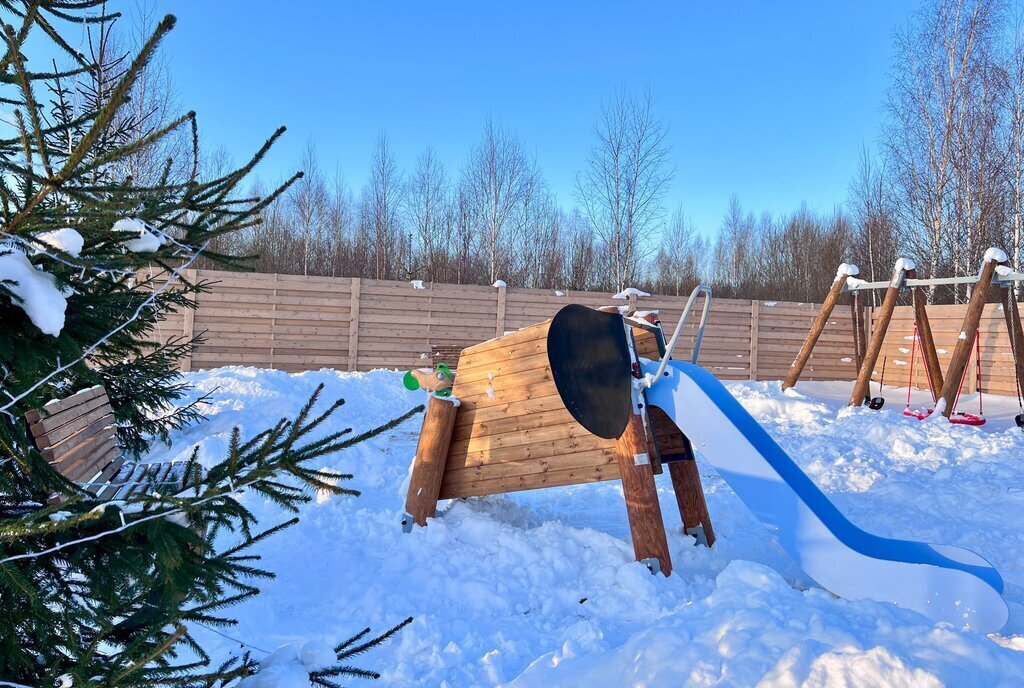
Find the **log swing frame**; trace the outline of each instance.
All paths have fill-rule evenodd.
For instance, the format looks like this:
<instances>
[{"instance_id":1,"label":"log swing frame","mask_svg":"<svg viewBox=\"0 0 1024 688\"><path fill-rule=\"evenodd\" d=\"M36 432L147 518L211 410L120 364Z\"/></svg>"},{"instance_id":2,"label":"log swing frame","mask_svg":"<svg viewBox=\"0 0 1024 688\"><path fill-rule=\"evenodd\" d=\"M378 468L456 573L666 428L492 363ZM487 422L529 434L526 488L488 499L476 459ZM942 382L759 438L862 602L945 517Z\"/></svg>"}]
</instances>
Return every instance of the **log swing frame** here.
<instances>
[{"instance_id":1,"label":"log swing frame","mask_svg":"<svg viewBox=\"0 0 1024 688\"><path fill-rule=\"evenodd\" d=\"M1016 423L1024 429L1024 403L1020 400L1024 387L1024 337L1017 302L1010 291L1013 285L1024 280L1024 274L1007 268L1005 252L991 247L985 254L978 274L971 276L919 279L913 261L901 258L895 264L891 278L885 281L867 282L857 278L859 271L855 265L842 264L812 326L783 383L783 389L795 387L841 295L850 292L854 345L858 373L849 402L850 406L870 405L880 409L879 398L872 399L869 393L870 382L900 294L910 290L917 336L921 347L923 362L937 407L948 420L953 416L972 352L978 349L981 316L993 289L999 289L1012 353L1021 414L1017 416ZM942 370L927 313L925 287L961 284L974 285L962 323L960 335L946 371ZM871 332L867 334L861 292L885 289L883 300L872 318Z\"/></svg>"}]
</instances>

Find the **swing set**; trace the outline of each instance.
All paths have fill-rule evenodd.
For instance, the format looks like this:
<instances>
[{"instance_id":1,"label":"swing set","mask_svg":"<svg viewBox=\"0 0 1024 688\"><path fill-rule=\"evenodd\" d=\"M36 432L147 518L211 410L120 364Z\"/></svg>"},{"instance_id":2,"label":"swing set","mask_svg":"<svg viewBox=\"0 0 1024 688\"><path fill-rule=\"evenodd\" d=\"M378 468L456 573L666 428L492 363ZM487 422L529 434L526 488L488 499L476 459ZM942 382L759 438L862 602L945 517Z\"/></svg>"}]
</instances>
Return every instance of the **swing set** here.
<instances>
[{"instance_id":1,"label":"swing set","mask_svg":"<svg viewBox=\"0 0 1024 688\"><path fill-rule=\"evenodd\" d=\"M843 264L839 268L832 286L783 384L783 390L795 386L840 296L850 292L856 360L858 376L848 405L881 409L886 401L883 395L886 359L883 355L878 396L870 396L871 380L900 292L910 290L914 312L914 319L908 391L904 415L922 420L938 411L953 423L974 426L985 425L984 392L981 365L981 340L979 330L982 313L993 289L999 289L1013 360L1019 412L1014 421L1024 430L1024 359L1021 355L1024 335L1016 300L1010 290L1014 283L1024 281L1024 273L1015 272L1006 266L1006 253L991 247L985 254L979 274L974 276L926 279L918 279L913 261L898 259L890 281L868 282L857 278L859 271L855 265ZM941 369L926 308L925 286L977 284L972 291L956 346L946 371ZM919 349L932 401L932 408L914 408L911 402L911 389L916 383L917 358ZM977 412L958 411L957 406L968 378L968 372L972 357L975 365L974 378L979 396ZM868 339L861 293L877 289L886 290Z\"/></svg>"}]
</instances>

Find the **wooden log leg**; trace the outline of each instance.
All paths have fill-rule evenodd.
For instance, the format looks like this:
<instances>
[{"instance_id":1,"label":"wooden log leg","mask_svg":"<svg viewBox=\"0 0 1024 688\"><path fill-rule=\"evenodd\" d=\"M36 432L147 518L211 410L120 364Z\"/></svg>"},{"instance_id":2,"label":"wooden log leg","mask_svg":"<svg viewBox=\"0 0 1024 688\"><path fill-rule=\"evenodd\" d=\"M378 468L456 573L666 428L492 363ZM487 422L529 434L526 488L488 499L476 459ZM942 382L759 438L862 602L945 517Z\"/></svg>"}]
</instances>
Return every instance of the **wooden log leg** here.
<instances>
[{"instance_id":1,"label":"wooden log leg","mask_svg":"<svg viewBox=\"0 0 1024 688\"><path fill-rule=\"evenodd\" d=\"M915 320L921 345L922 355L932 396L934 402L944 383L943 375L926 308L926 296L922 287L916 287L913 292L913 305L915 313ZM912 276L908 270L908 277Z\"/></svg>"},{"instance_id":2,"label":"wooden log leg","mask_svg":"<svg viewBox=\"0 0 1024 688\"><path fill-rule=\"evenodd\" d=\"M992 259L984 262L977 282L972 292L953 354L939 396L943 415L949 418L953 412L953 408L965 370L974 347L982 313L989 296L990 287L998 262Z\"/></svg>"},{"instance_id":3,"label":"wooden log leg","mask_svg":"<svg viewBox=\"0 0 1024 688\"><path fill-rule=\"evenodd\" d=\"M406 503L406 511L414 523L421 526L426 526L426 519L434 516L444 473L447 456L458 409L457 403L431 395L427 406L413 464L413 468Z\"/></svg>"},{"instance_id":4,"label":"wooden log leg","mask_svg":"<svg viewBox=\"0 0 1024 688\"><path fill-rule=\"evenodd\" d=\"M849 402L849 406L862 406L869 393L871 377L883 344L888 327L892 317L906 272L903 268L904 263L901 259L894 271L892 280L881 305L878 310L878 314L864 358Z\"/></svg>"},{"instance_id":5,"label":"wooden log leg","mask_svg":"<svg viewBox=\"0 0 1024 688\"><path fill-rule=\"evenodd\" d=\"M1011 288L1001 288L1000 293L1008 335L1011 343L1011 353L1014 357L1014 364L1017 383L1020 391L1024 391L1024 329L1021 324L1020 315L1017 303Z\"/></svg>"},{"instance_id":6,"label":"wooden log leg","mask_svg":"<svg viewBox=\"0 0 1024 688\"><path fill-rule=\"evenodd\" d=\"M696 529L702 529L707 546L712 547L715 541L715 537L700 479L699 471L695 460L691 459L669 463L669 470L685 532L695 535Z\"/></svg>"},{"instance_id":7,"label":"wooden log leg","mask_svg":"<svg viewBox=\"0 0 1024 688\"><path fill-rule=\"evenodd\" d=\"M852 323L854 342L854 360L855 368L859 371L861 365L864 357L866 346L866 342L864 309L860 292L854 292L851 301L851 307Z\"/></svg>"},{"instance_id":8,"label":"wooden log leg","mask_svg":"<svg viewBox=\"0 0 1024 688\"><path fill-rule=\"evenodd\" d=\"M620 471L635 555L638 561L657 559L661 574L671 575L672 567L663 520L659 505L654 477L648 456L641 415L631 414L625 430L616 441L616 455Z\"/></svg>"},{"instance_id":9,"label":"wooden log leg","mask_svg":"<svg viewBox=\"0 0 1024 688\"><path fill-rule=\"evenodd\" d=\"M844 264L837 273L832 286L823 303L815 320L782 385L782 390L795 386L831 314L846 283L846 277L857 273L844 268L852 267Z\"/></svg>"}]
</instances>

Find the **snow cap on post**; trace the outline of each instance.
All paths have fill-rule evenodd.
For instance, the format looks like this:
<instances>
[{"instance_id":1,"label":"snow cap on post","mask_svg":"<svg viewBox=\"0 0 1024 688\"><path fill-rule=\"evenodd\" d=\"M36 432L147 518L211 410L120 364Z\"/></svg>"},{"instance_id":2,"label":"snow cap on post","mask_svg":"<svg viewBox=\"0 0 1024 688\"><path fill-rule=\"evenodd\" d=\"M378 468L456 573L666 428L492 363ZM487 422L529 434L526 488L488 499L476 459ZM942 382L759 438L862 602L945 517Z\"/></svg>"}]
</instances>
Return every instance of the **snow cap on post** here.
<instances>
[{"instance_id":1,"label":"snow cap on post","mask_svg":"<svg viewBox=\"0 0 1024 688\"><path fill-rule=\"evenodd\" d=\"M506 282L503 280L498 279L500 280L495 281L492 286L496 288L506 288L507 286Z\"/></svg>"},{"instance_id":2,"label":"snow cap on post","mask_svg":"<svg viewBox=\"0 0 1024 688\"><path fill-rule=\"evenodd\" d=\"M858 275L859 273L859 269L857 265L852 263L846 263L844 262L838 266L834 282L846 278Z\"/></svg>"},{"instance_id":3,"label":"snow cap on post","mask_svg":"<svg viewBox=\"0 0 1024 688\"><path fill-rule=\"evenodd\" d=\"M1007 254L1003 250L996 247L990 247L983 256L983 263L994 261L998 263L1005 263L1008 259Z\"/></svg>"},{"instance_id":4,"label":"snow cap on post","mask_svg":"<svg viewBox=\"0 0 1024 688\"><path fill-rule=\"evenodd\" d=\"M903 284L907 271L916 270L916 263L911 259L903 258L901 257L896 261L892 275L891 286L894 287L899 287Z\"/></svg>"}]
</instances>

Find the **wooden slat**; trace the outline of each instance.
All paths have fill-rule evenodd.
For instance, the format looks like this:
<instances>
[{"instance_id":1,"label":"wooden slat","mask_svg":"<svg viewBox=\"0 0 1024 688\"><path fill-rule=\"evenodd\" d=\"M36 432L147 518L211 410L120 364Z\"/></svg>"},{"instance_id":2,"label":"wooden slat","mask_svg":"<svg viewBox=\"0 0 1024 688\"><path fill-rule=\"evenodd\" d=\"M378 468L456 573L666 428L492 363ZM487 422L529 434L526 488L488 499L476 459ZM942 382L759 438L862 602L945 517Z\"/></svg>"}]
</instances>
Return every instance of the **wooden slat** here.
<instances>
[{"instance_id":1,"label":"wooden slat","mask_svg":"<svg viewBox=\"0 0 1024 688\"><path fill-rule=\"evenodd\" d=\"M51 401L44 405L42 409L36 409L28 411L25 416L28 423L35 424L45 417L50 418L62 412L79 406L106 393L102 386L98 385L93 387L82 390L67 398Z\"/></svg>"}]
</instances>

